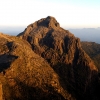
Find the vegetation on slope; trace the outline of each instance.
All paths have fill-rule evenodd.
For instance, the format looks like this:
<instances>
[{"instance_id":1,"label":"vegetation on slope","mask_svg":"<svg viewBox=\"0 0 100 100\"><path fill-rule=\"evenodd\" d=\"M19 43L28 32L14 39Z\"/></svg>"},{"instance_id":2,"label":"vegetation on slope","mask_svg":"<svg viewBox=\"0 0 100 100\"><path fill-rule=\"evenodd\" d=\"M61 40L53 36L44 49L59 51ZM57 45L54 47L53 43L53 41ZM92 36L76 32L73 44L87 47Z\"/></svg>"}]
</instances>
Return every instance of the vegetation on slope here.
<instances>
[{"instance_id":1,"label":"vegetation on slope","mask_svg":"<svg viewBox=\"0 0 100 100\"><path fill-rule=\"evenodd\" d=\"M91 58L93 60L99 71L100 73L100 44L98 44L94 42L81 42L82 47L85 51Z\"/></svg>"}]
</instances>

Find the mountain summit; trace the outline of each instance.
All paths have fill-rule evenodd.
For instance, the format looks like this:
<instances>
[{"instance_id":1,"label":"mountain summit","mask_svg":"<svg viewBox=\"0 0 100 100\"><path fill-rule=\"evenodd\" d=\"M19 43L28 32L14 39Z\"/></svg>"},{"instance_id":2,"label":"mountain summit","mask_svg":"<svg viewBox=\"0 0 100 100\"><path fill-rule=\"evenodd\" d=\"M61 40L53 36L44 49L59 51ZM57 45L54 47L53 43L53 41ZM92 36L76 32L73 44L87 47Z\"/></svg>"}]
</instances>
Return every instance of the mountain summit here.
<instances>
[{"instance_id":1,"label":"mountain summit","mask_svg":"<svg viewBox=\"0 0 100 100\"><path fill-rule=\"evenodd\" d=\"M54 17L49 16L46 18L41 19L35 23L34 24L34 25L39 26L44 26L48 28L55 28L53 29L58 28L61 26L59 24Z\"/></svg>"}]
</instances>

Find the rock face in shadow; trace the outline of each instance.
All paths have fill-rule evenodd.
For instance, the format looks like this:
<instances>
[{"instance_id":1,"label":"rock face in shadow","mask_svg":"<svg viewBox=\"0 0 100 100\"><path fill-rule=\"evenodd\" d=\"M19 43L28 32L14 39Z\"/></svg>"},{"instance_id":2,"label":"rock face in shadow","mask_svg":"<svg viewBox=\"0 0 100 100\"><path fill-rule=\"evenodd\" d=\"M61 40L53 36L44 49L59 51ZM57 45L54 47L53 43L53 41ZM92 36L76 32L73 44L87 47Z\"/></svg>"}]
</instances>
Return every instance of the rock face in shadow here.
<instances>
[{"instance_id":1,"label":"rock face in shadow","mask_svg":"<svg viewBox=\"0 0 100 100\"><path fill-rule=\"evenodd\" d=\"M98 78L97 76L98 72L98 70L91 59L90 58L84 51L81 47L80 42L81 41L77 38L75 38L75 36L67 30L64 30L64 29L60 27L60 25L56 20L54 17L48 16L49 17L45 18L39 20L34 23L29 25L23 32L18 35L21 38L29 42L32 47L33 51L37 54L42 57L47 61L57 74L58 75L60 79L60 83L62 87L66 90L67 90L76 97L76 99L82 100L83 99L87 100L89 99L94 100L95 96L91 94L93 94L95 90Z\"/></svg>"}]
</instances>

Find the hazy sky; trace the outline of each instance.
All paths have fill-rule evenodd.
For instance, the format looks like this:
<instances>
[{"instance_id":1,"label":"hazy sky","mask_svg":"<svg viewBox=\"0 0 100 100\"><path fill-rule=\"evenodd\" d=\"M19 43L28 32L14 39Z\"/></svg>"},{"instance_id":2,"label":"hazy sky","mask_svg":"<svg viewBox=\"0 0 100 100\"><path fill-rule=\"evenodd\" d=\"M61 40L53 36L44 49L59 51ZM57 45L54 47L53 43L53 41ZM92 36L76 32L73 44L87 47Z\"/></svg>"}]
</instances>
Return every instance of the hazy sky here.
<instances>
[{"instance_id":1,"label":"hazy sky","mask_svg":"<svg viewBox=\"0 0 100 100\"><path fill-rule=\"evenodd\" d=\"M96 27L100 27L100 0L0 0L0 26L26 26L34 22L35 21L48 16L52 16L55 17L62 27L67 28L79 28Z\"/></svg>"}]
</instances>

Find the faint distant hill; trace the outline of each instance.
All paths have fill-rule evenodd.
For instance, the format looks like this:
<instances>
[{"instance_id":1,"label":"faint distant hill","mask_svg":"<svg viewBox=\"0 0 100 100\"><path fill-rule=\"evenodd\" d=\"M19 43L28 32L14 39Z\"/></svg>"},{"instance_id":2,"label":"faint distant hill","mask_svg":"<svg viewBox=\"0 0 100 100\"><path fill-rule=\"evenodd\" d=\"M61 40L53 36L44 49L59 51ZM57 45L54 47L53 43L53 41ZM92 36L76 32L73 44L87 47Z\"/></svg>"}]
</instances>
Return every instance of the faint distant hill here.
<instances>
[{"instance_id":1,"label":"faint distant hill","mask_svg":"<svg viewBox=\"0 0 100 100\"><path fill-rule=\"evenodd\" d=\"M78 36L81 40L82 41L86 41L93 42L100 43L100 27L96 28L90 28L76 29L69 29L71 33L72 32L77 38Z\"/></svg>"},{"instance_id":2,"label":"faint distant hill","mask_svg":"<svg viewBox=\"0 0 100 100\"><path fill-rule=\"evenodd\" d=\"M0 26L0 32L4 33L15 36L19 33L23 31L25 28L24 26Z\"/></svg>"}]
</instances>

